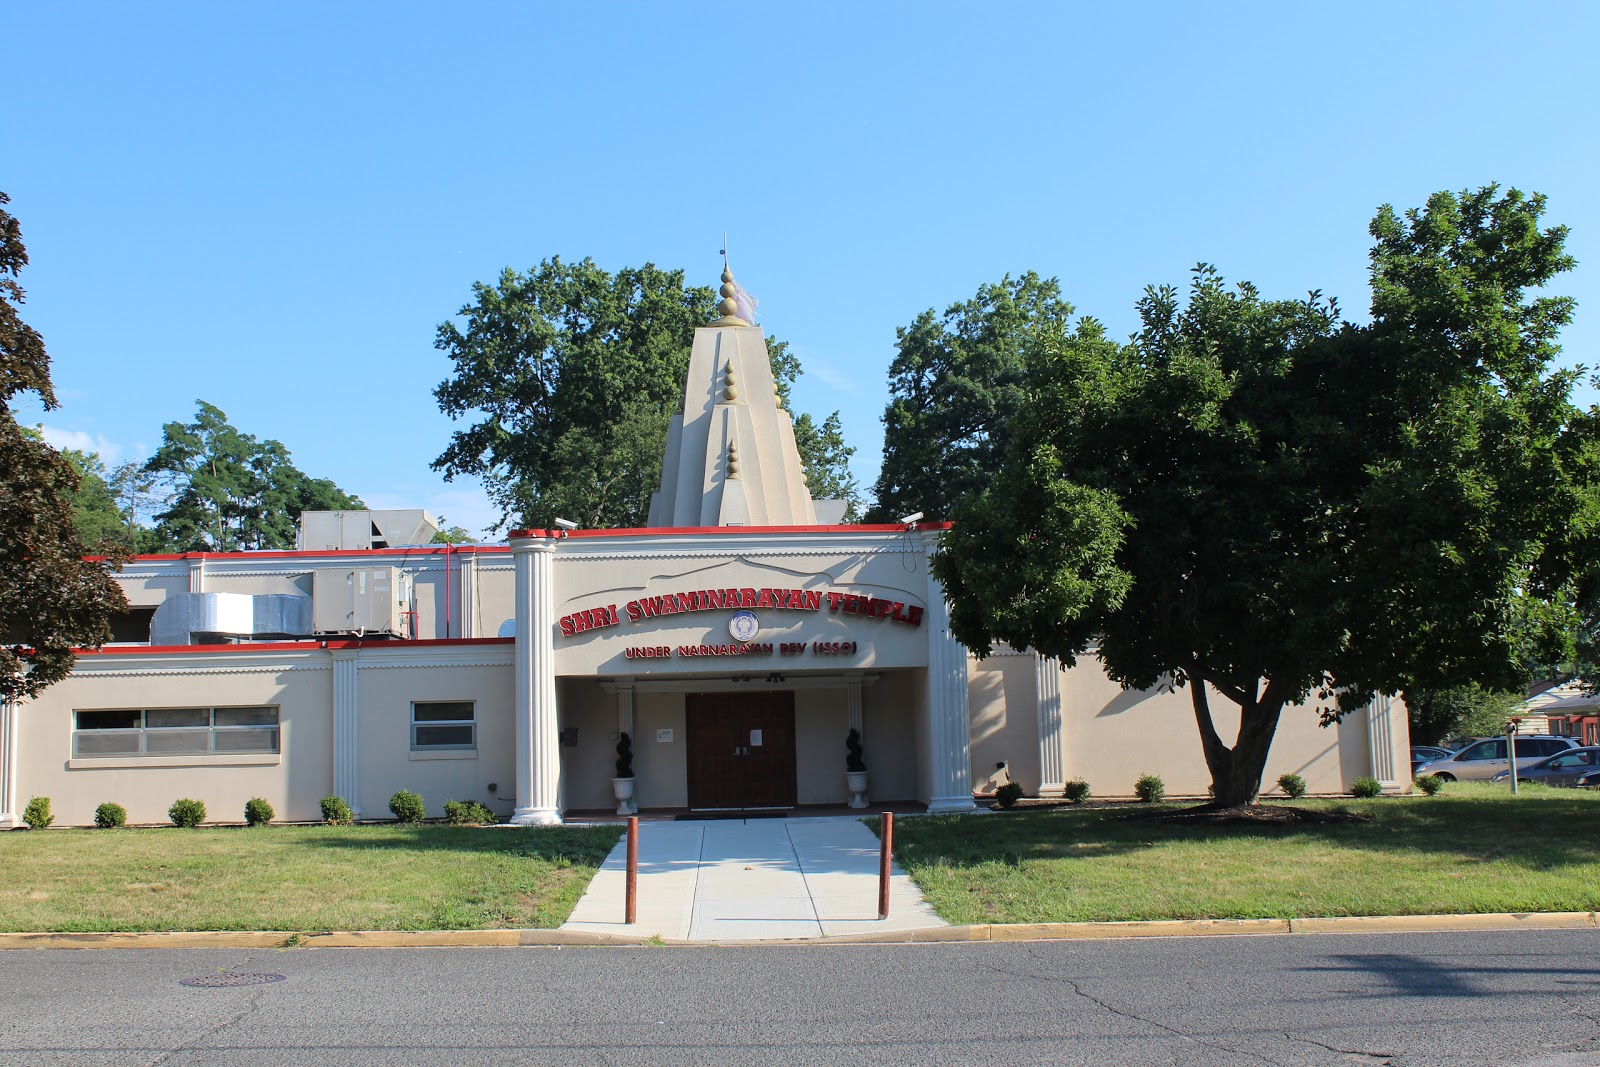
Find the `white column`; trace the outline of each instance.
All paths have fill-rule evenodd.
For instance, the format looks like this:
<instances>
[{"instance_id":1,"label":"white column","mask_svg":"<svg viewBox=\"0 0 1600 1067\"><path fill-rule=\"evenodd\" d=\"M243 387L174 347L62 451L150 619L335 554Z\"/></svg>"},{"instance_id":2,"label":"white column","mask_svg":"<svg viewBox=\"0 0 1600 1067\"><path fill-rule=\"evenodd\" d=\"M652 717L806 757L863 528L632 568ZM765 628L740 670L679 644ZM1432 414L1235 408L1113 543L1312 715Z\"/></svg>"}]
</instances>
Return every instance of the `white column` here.
<instances>
[{"instance_id":1,"label":"white column","mask_svg":"<svg viewBox=\"0 0 1600 1067\"><path fill-rule=\"evenodd\" d=\"M863 684L861 679L857 678L849 681L846 687L848 723L847 729L852 729L858 731L864 739L865 735L863 724Z\"/></svg>"},{"instance_id":2,"label":"white column","mask_svg":"<svg viewBox=\"0 0 1600 1067\"><path fill-rule=\"evenodd\" d=\"M634 686L631 679L619 679L616 687L618 700L618 727L619 733L628 733L631 740L637 743L638 739L635 734L634 717Z\"/></svg>"},{"instance_id":3,"label":"white column","mask_svg":"<svg viewBox=\"0 0 1600 1067\"><path fill-rule=\"evenodd\" d=\"M460 612L458 636L462 638L476 638L476 556L470 553L454 554L458 562L459 596L458 601Z\"/></svg>"},{"instance_id":4,"label":"white column","mask_svg":"<svg viewBox=\"0 0 1600 1067\"><path fill-rule=\"evenodd\" d=\"M203 556L196 556L190 559L190 584L189 591L195 593L204 592L205 564Z\"/></svg>"},{"instance_id":5,"label":"white column","mask_svg":"<svg viewBox=\"0 0 1600 1067\"><path fill-rule=\"evenodd\" d=\"M553 576L554 541L531 537L512 539L515 574L515 685L517 804L510 822L520 825L560 825L560 743L556 701L553 636L555 622Z\"/></svg>"},{"instance_id":6,"label":"white column","mask_svg":"<svg viewBox=\"0 0 1600 1067\"><path fill-rule=\"evenodd\" d=\"M333 669L333 739L332 752L333 774L332 792L346 800L355 819L361 818L359 786L359 732L358 649L338 649L332 651Z\"/></svg>"},{"instance_id":7,"label":"white column","mask_svg":"<svg viewBox=\"0 0 1600 1067\"><path fill-rule=\"evenodd\" d=\"M17 721L15 702L9 698L0 700L0 828L11 828L21 825L16 796L17 743L16 739Z\"/></svg>"},{"instance_id":8,"label":"white column","mask_svg":"<svg viewBox=\"0 0 1600 1067\"><path fill-rule=\"evenodd\" d=\"M1392 703L1390 697L1381 694L1376 696L1366 709L1370 774L1386 788L1398 787L1395 771L1391 718Z\"/></svg>"},{"instance_id":9,"label":"white column","mask_svg":"<svg viewBox=\"0 0 1600 1067\"><path fill-rule=\"evenodd\" d=\"M638 740L635 730L634 699L634 686L631 678L618 679L617 692L618 733L627 735L636 744ZM617 809L618 815L636 815L638 811L638 801L636 791L625 799L619 798ZM635 770L635 783L638 777Z\"/></svg>"},{"instance_id":10,"label":"white column","mask_svg":"<svg viewBox=\"0 0 1600 1067\"><path fill-rule=\"evenodd\" d=\"M929 568L928 599L925 615L929 652L925 722L931 741L930 813L962 812L976 810L971 795L970 726L968 703L967 650L951 634L949 614L943 587ZM929 533L923 541L931 557L937 548L937 533Z\"/></svg>"},{"instance_id":11,"label":"white column","mask_svg":"<svg viewBox=\"0 0 1600 1067\"><path fill-rule=\"evenodd\" d=\"M1034 654L1037 690L1039 749L1041 774L1040 797L1062 797L1065 793L1065 760L1060 683L1060 665L1057 660Z\"/></svg>"}]
</instances>

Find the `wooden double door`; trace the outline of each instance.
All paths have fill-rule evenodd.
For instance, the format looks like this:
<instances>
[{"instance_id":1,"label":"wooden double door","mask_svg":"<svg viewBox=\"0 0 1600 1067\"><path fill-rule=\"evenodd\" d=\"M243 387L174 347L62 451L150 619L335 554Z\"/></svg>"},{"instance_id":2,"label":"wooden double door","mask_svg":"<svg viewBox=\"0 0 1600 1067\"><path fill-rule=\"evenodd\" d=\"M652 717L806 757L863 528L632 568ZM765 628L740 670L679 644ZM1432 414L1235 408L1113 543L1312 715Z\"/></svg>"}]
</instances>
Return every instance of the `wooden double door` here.
<instances>
[{"instance_id":1,"label":"wooden double door","mask_svg":"<svg viewBox=\"0 0 1600 1067\"><path fill-rule=\"evenodd\" d=\"M688 694L686 706L687 765L689 806L694 809L739 809L792 807L796 801L796 783L794 695L790 692Z\"/></svg>"}]
</instances>

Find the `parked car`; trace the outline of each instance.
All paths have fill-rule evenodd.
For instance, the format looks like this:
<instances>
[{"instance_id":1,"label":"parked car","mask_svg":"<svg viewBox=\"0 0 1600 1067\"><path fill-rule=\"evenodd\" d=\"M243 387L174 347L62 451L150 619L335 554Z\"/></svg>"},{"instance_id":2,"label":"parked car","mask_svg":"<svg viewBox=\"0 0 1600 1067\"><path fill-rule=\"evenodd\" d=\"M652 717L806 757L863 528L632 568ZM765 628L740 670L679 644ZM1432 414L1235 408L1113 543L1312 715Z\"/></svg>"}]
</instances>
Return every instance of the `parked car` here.
<instances>
[{"instance_id":1,"label":"parked car","mask_svg":"<svg viewBox=\"0 0 1600 1067\"><path fill-rule=\"evenodd\" d=\"M1600 788L1600 770L1593 770L1579 776L1575 784L1578 788Z\"/></svg>"},{"instance_id":2,"label":"parked car","mask_svg":"<svg viewBox=\"0 0 1600 1067\"><path fill-rule=\"evenodd\" d=\"M1518 764L1517 775L1519 781L1556 786L1576 786L1580 777L1600 770L1600 746L1585 746L1561 752L1525 766ZM1491 780L1497 782L1506 781L1510 775L1510 768L1495 774Z\"/></svg>"},{"instance_id":3,"label":"parked car","mask_svg":"<svg viewBox=\"0 0 1600 1067\"><path fill-rule=\"evenodd\" d=\"M1417 770L1422 764L1437 760L1450 758L1454 752L1450 749L1438 746L1412 746L1410 750L1410 759L1413 777L1417 776Z\"/></svg>"},{"instance_id":4,"label":"parked car","mask_svg":"<svg viewBox=\"0 0 1600 1067\"><path fill-rule=\"evenodd\" d=\"M1435 775L1447 781L1466 780L1488 780L1509 766L1505 737L1497 737L1476 742L1450 756L1425 763L1414 769L1414 777ZM1530 765L1543 759L1581 746L1572 738L1549 735L1519 735L1514 739L1519 768L1524 761Z\"/></svg>"}]
</instances>

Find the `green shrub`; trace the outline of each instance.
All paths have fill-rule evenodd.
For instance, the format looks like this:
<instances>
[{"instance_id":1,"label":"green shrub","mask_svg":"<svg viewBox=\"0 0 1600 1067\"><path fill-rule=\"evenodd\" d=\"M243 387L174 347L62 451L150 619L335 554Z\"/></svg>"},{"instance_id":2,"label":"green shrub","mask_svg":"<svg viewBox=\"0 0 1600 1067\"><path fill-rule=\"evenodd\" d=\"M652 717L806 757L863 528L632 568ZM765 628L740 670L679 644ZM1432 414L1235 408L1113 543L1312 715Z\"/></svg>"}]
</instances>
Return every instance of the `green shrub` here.
<instances>
[{"instance_id":1,"label":"green shrub","mask_svg":"<svg viewBox=\"0 0 1600 1067\"><path fill-rule=\"evenodd\" d=\"M1021 785L1015 782L1007 782L997 788L995 795L998 806L1004 809L1011 809L1023 795L1023 789Z\"/></svg>"},{"instance_id":2,"label":"green shrub","mask_svg":"<svg viewBox=\"0 0 1600 1067\"><path fill-rule=\"evenodd\" d=\"M1091 795L1090 784L1083 780L1069 780L1065 785L1064 796L1067 801L1074 803L1081 803Z\"/></svg>"},{"instance_id":3,"label":"green shrub","mask_svg":"<svg viewBox=\"0 0 1600 1067\"><path fill-rule=\"evenodd\" d=\"M1304 796L1306 792L1306 783L1303 777L1297 774L1288 773L1278 776L1277 785L1289 798L1298 799Z\"/></svg>"},{"instance_id":4,"label":"green shrub","mask_svg":"<svg viewBox=\"0 0 1600 1067\"><path fill-rule=\"evenodd\" d=\"M204 821L206 817L206 810L202 801L186 798L180 798L174 802L168 810L168 817L175 826L186 828L194 828Z\"/></svg>"},{"instance_id":5,"label":"green shrub","mask_svg":"<svg viewBox=\"0 0 1600 1067\"><path fill-rule=\"evenodd\" d=\"M121 805L111 802L99 804L94 813L94 821L96 826L103 829L124 827L126 823L126 811Z\"/></svg>"},{"instance_id":6,"label":"green shrub","mask_svg":"<svg viewBox=\"0 0 1600 1067\"><path fill-rule=\"evenodd\" d=\"M498 816L485 805L477 801L464 801L446 800L443 806L447 823L452 825L493 824L498 821Z\"/></svg>"},{"instance_id":7,"label":"green shrub","mask_svg":"<svg viewBox=\"0 0 1600 1067\"><path fill-rule=\"evenodd\" d=\"M1351 795L1360 798L1369 798L1379 796L1382 792L1382 785L1377 779L1369 776L1363 776L1352 781L1350 789Z\"/></svg>"},{"instance_id":8,"label":"green shrub","mask_svg":"<svg viewBox=\"0 0 1600 1067\"><path fill-rule=\"evenodd\" d=\"M246 804L244 808L244 816L247 825L251 827L265 825L271 822L275 816L274 810L268 801L260 797L252 797Z\"/></svg>"},{"instance_id":9,"label":"green shrub","mask_svg":"<svg viewBox=\"0 0 1600 1067\"><path fill-rule=\"evenodd\" d=\"M49 797L33 797L26 805L23 814L23 821L32 829L38 830L46 828L53 822Z\"/></svg>"},{"instance_id":10,"label":"green shrub","mask_svg":"<svg viewBox=\"0 0 1600 1067\"><path fill-rule=\"evenodd\" d=\"M353 820L352 810L348 802L343 798L337 795L327 795L320 802L321 813L325 823L332 825L349 825Z\"/></svg>"},{"instance_id":11,"label":"green shrub","mask_svg":"<svg viewBox=\"0 0 1600 1067\"><path fill-rule=\"evenodd\" d=\"M1165 786L1163 781L1159 776L1151 774L1142 774L1137 780L1134 787L1134 793L1141 802L1151 803L1163 801L1165 795Z\"/></svg>"},{"instance_id":12,"label":"green shrub","mask_svg":"<svg viewBox=\"0 0 1600 1067\"><path fill-rule=\"evenodd\" d=\"M400 823L419 823L425 818L425 804L420 794L407 790L400 790L389 799L389 809Z\"/></svg>"},{"instance_id":13,"label":"green shrub","mask_svg":"<svg viewBox=\"0 0 1600 1067\"><path fill-rule=\"evenodd\" d=\"M1433 796L1440 792L1445 783L1444 779L1435 775L1426 775L1415 780L1415 787L1428 796Z\"/></svg>"}]
</instances>

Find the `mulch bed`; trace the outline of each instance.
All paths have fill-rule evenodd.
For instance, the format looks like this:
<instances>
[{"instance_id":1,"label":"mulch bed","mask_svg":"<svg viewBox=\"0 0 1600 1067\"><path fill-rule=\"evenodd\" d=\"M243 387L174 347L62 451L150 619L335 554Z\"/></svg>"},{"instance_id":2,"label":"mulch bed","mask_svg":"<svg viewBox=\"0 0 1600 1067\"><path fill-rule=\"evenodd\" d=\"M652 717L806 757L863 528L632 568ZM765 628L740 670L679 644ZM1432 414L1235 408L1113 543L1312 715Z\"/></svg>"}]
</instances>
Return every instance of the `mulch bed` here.
<instances>
[{"instance_id":1,"label":"mulch bed","mask_svg":"<svg viewBox=\"0 0 1600 1067\"><path fill-rule=\"evenodd\" d=\"M1326 824L1372 822L1371 815L1356 812L1319 810L1280 805L1243 805L1224 807L1209 804L1175 811L1131 812L1113 817L1121 820L1167 822L1189 825L1224 826L1281 826L1301 824Z\"/></svg>"}]
</instances>

